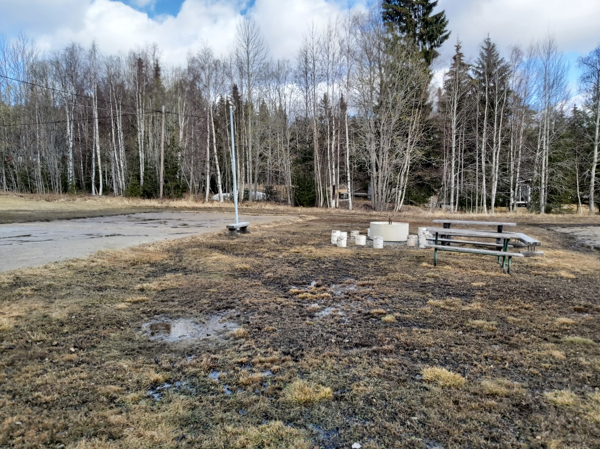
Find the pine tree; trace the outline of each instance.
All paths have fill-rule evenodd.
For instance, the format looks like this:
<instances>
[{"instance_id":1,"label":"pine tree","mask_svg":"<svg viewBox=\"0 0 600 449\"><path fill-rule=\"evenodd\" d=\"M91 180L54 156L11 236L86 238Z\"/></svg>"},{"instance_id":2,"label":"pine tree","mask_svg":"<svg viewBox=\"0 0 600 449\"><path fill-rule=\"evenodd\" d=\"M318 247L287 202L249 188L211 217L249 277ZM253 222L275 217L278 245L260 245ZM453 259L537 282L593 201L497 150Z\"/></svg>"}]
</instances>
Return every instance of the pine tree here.
<instances>
[{"instance_id":1,"label":"pine tree","mask_svg":"<svg viewBox=\"0 0 600 449\"><path fill-rule=\"evenodd\" d=\"M438 0L384 0L382 6L382 13L383 19L388 25L391 32L407 38L417 46L421 52L425 61L429 66L438 54L436 50L448 39L450 33L447 29L448 22L444 11L431 15L438 3Z\"/></svg>"}]
</instances>

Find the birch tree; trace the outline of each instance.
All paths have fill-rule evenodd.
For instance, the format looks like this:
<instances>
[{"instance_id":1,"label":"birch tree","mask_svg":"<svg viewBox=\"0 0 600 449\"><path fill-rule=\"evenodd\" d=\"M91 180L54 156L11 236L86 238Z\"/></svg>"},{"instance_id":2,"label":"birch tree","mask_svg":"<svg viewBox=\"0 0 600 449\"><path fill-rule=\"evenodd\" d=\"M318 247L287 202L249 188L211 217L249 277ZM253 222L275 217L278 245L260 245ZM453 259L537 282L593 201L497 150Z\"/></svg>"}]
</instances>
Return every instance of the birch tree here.
<instances>
[{"instance_id":1,"label":"birch tree","mask_svg":"<svg viewBox=\"0 0 600 449\"><path fill-rule=\"evenodd\" d=\"M585 99L583 106L585 113L585 118L588 124L589 134L589 138L592 144L592 155L590 167L589 210L591 214L595 213L595 204L596 174L598 163L598 150L600 142L600 45L586 56L579 59L579 65L582 70L580 81L581 86Z\"/></svg>"}]
</instances>

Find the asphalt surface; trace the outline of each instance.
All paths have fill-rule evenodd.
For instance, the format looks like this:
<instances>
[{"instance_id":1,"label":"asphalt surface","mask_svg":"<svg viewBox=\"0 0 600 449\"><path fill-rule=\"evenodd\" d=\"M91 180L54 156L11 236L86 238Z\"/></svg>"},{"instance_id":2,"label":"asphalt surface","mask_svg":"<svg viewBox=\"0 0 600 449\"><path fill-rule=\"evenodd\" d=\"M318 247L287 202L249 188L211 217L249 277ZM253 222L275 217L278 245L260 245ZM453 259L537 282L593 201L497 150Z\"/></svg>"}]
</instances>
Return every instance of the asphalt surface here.
<instances>
[{"instance_id":1,"label":"asphalt surface","mask_svg":"<svg viewBox=\"0 0 600 449\"><path fill-rule=\"evenodd\" d=\"M225 225L234 222L231 213L194 212L157 212L155 213L136 213L112 216L45 222L17 223L0 225L0 272L26 267L32 267L69 259L86 257L100 250L125 248L142 244L186 237L211 232L225 232ZM254 225L268 223L289 218L282 216L260 216L240 215L239 222L250 222L250 231Z\"/></svg>"}]
</instances>

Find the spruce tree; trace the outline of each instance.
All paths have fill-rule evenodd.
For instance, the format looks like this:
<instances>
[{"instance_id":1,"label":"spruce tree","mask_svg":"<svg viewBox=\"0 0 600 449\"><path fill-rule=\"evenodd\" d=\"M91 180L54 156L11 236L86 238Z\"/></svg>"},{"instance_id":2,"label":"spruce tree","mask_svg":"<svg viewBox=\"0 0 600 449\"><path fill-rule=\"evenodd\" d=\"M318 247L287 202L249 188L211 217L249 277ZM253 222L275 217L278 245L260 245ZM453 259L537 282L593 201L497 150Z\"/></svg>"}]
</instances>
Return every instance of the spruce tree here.
<instances>
[{"instance_id":1,"label":"spruce tree","mask_svg":"<svg viewBox=\"0 0 600 449\"><path fill-rule=\"evenodd\" d=\"M443 11L436 14L432 14L439 1L435 0L384 0L382 4L382 13L383 19L388 25L392 33L406 38L411 41L419 48L425 61L429 66L438 54L436 50L448 39L450 33L447 29L448 21Z\"/></svg>"},{"instance_id":2,"label":"spruce tree","mask_svg":"<svg viewBox=\"0 0 600 449\"><path fill-rule=\"evenodd\" d=\"M481 202L484 212L487 214L488 180L491 184L490 201L493 214L497 191L502 143L503 123L508 112L507 108L509 91L508 81L510 74L510 66L500 55L495 45L488 36L484 41L477 60L473 68L474 79L479 93L480 106L481 146ZM489 161L491 165L491 174L487 171Z\"/></svg>"}]
</instances>

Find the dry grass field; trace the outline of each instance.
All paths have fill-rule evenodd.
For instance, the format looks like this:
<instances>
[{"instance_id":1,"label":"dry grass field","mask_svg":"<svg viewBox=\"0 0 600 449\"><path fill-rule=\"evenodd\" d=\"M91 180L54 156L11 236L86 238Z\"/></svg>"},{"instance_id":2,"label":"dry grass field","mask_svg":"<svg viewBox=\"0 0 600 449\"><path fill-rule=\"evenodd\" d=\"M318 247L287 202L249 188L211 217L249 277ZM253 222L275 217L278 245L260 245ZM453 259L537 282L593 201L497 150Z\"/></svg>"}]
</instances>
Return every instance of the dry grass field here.
<instances>
[{"instance_id":1,"label":"dry grass field","mask_svg":"<svg viewBox=\"0 0 600 449\"><path fill-rule=\"evenodd\" d=\"M546 229L557 224L600 224L597 217L555 216L517 216L521 230L541 240L547 257L514 260L512 275L504 275L493 258L455 253L440 253L438 268L432 266L432 251L401 248L334 248L328 243L331 229L367 231L368 222L380 216L364 212L331 212L311 210L299 221L254 228L252 234L237 238L208 235L120 251L105 251L87 259L0 274L0 447L127 448L348 448L357 442L364 448L600 448L600 253L575 246L573 239ZM204 339L182 331L178 342L157 338L164 330L174 333L177 320L226 326ZM395 217L411 223L411 233L436 215L413 212ZM94 200L90 210L125 210L129 205ZM134 207L154 208L164 205L139 202ZM88 212L75 205L71 214ZM273 208L274 213L284 213L290 209Z\"/></svg>"}]
</instances>

